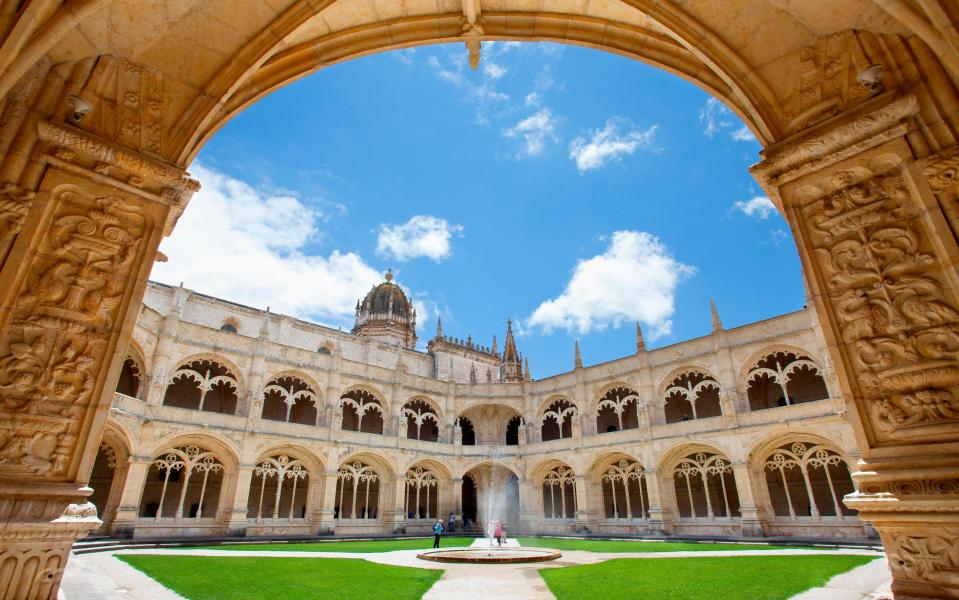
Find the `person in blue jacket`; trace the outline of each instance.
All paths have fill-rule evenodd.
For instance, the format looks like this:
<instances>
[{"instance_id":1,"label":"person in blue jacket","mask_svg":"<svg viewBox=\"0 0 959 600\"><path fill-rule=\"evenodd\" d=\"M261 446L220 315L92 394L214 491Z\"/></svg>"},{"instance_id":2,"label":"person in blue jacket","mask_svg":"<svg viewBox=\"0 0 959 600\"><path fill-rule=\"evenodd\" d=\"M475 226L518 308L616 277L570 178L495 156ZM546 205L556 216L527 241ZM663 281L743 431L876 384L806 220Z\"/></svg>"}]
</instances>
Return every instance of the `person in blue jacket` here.
<instances>
[{"instance_id":1,"label":"person in blue jacket","mask_svg":"<svg viewBox=\"0 0 959 600\"><path fill-rule=\"evenodd\" d=\"M440 538L444 530L443 522L442 519L438 519L436 523L433 527L434 537L434 541L433 548L440 548Z\"/></svg>"}]
</instances>

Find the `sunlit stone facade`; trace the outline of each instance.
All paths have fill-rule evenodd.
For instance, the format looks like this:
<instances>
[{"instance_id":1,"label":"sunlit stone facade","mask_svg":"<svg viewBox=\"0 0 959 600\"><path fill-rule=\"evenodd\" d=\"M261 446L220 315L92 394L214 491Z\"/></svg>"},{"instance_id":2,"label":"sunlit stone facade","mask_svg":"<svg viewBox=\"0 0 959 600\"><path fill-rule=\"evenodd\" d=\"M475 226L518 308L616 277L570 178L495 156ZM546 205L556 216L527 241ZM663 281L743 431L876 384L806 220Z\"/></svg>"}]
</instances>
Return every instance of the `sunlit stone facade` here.
<instances>
[{"instance_id":1,"label":"sunlit stone facade","mask_svg":"<svg viewBox=\"0 0 959 600\"><path fill-rule=\"evenodd\" d=\"M395 299L381 315L382 323L357 310L358 333L348 333L165 285L149 284L121 375L92 477L93 499L104 521L101 533L122 536L362 534L427 531L437 516L482 527L491 488L497 493L498 513L513 532L676 534L739 536L800 536L862 540L870 531L841 500L854 487L849 474L859 455L811 308L726 331L715 312L711 335L648 351L639 332L634 353L604 364L584 367L577 351L568 373L531 380L509 329L503 351L443 335L440 328L425 352L409 348L415 325L406 295L387 278L359 306Z\"/></svg>"}]
</instances>

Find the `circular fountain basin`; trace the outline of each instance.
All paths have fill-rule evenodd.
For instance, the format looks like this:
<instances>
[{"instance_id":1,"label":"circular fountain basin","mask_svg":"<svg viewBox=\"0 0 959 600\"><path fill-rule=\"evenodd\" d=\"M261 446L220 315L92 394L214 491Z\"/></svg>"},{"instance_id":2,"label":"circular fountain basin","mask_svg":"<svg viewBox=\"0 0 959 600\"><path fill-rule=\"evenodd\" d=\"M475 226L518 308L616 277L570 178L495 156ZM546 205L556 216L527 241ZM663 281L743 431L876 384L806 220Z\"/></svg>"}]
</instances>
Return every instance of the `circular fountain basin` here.
<instances>
[{"instance_id":1,"label":"circular fountain basin","mask_svg":"<svg viewBox=\"0 0 959 600\"><path fill-rule=\"evenodd\" d=\"M438 562L453 563L496 564L541 562L554 560L559 558L563 555L556 550L537 548L461 548L430 551L417 554L417 558Z\"/></svg>"}]
</instances>

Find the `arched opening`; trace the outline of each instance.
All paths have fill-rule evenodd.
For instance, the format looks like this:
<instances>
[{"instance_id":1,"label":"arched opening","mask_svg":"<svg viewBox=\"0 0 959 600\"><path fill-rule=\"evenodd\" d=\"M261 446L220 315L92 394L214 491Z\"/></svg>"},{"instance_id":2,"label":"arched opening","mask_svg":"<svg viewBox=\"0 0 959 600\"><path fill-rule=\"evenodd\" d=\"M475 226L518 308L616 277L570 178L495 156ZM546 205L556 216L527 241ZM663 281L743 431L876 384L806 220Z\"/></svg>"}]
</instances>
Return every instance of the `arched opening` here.
<instances>
[{"instance_id":1,"label":"arched opening","mask_svg":"<svg viewBox=\"0 0 959 600\"><path fill-rule=\"evenodd\" d=\"M98 516L103 522L102 530L108 530L114 507L109 505L109 500L113 494L117 479L117 474L120 469L115 448L107 442L101 442L96 457L88 485L93 489L93 493L88 497L88 501L96 506Z\"/></svg>"},{"instance_id":2,"label":"arched opening","mask_svg":"<svg viewBox=\"0 0 959 600\"><path fill-rule=\"evenodd\" d=\"M696 371L690 371L675 377L665 392L665 402L664 409L666 422L670 423L717 416L721 416L720 393L719 384L710 376L704 373Z\"/></svg>"},{"instance_id":3,"label":"arched opening","mask_svg":"<svg viewBox=\"0 0 959 600\"><path fill-rule=\"evenodd\" d=\"M226 322L220 326L220 331L228 333L234 334L238 333L237 326L231 322Z\"/></svg>"},{"instance_id":4,"label":"arched opening","mask_svg":"<svg viewBox=\"0 0 959 600\"><path fill-rule=\"evenodd\" d=\"M405 475L405 500L404 504L407 519L413 521L436 520L439 510L439 481L437 477L431 470L420 467L416 467L408 470Z\"/></svg>"},{"instance_id":5,"label":"arched opening","mask_svg":"<svg viewBox=\"0 0 959 600\"><path fill-rule=\"evenodd\" d=\"M606 433L638 428L638 404L639 396L634 390L624 387L617 387L608 391L597 405L596 428L597 433Z\"/></svg>"},{"instance_id":6,"label":"arched opening","mask_svg":"<svg viewBox=\"0 0 959 600\"><path fill-rule=\"evenodd\" d=\"M516 527L519 522L519 478L511 469L496 463L484 463L469 470L464 479L464 498L466 477L471 477L476 491L476 523L484 529L491 522L500 520L505 526ZM466 512L464 499L464 513Z\"/></svg>"},{"instance_id":7,"label":"arched opening","mask_svg":"<svg viewBox=\"0 0 959 600\"><path fill-rule=\"evenodd\" d=\"M226 366L209 359L202 359L193 361L178 368L173 374L167 387L164 399L164 405L218 413L235 414L238 397L238 386L237 379Z\"/></svg>"},{"instance_id":8,"label":"arched opening","mask_svg":"<svg viewBox=\"0 0 959 600\"><path fill-rule=\"evenodd\" d=\"M763 463L767 488L773 513L778 517L783 517L794 521L805 517L816 519L823 517L831 517L842 520L844 516L852 516L857 513L842 503L842 497L855 490L846 461L833 449L811 442L794 442L775 449Z\"/></svg>"},{"instance_id":9,"label":"arched opening","mask_svg":"<svg viewBox=\"0 0 959 600\"><path fill-rule=\"evenodd\" d=\"M439 435L439 421L437 415L429 403L420 399L407 402L403 407L401 413L406 418L406 438L411 439L434 442L438 441Z\"/></svg>"},{"instance_id":10,"label":"arched opening","mask_svg":"<svg viewBox=\"0 0 959 600\"><path fill-rule=\"evenodd\" d=\"M264 393L262 418L277 421L282 421L307 425L317 425L318 415L317 403L318 399L316 394L309 384L296 376L284 376L272 379L264 388Z\"/></svg>"},{"instance_id":11,"label":"arched opening","mask_svg":"<svg viewBox=\"0 0 959 600\"><path fill-rule=\"evenodd\" d=\"M760 410L826 399L829 394L819 366L808 357L790 352L777 352L768 355L757 362L747 375L747 394L751 410Z\"/></svg>"},{"instance_id":12,"label":"arched opening","mask_svg":"<svg viewBox=\"0 0 959 600\"><path fill-rule=\"evenodd\" d=\"M462 505L464 529L468 530L477 523L477 487L473 475L466 473L463 478Z\"/></svg>"},{"instance_id":13,"label":"arched opening","mask_svg":"<svg viewBox=\"0 0 959 600\"><path fill-rule=\"evenodd\" d=\"M127 357L122 366L120 375L115 392L131 397L138 397L142 376L142 372L138 363L133 358Z\"/></svg>"},{"instance_id":14,"label":"arched opening","mask_svg":"<svg viewBox=\"0 0 959 600\"><path fill-rule=\"evenodd\" d=\"M342 429L350 431L356 431L365 433L384 434L384 410L381 402L370 392L360 389L355 389L349 391L341 397L340 406L342 413Z\"/></svg>"},{"instance_id":15,"label":"arched opening","mask_svg":"<svg viewBox=\"0 0 959 600\"><path fill-rule=\"evenodd\" d=\"M506 425L505 440L505 445L519 445L519 441L521 433L521 429L524 423L522 417L518 415L516 415L509 419Z\"/></svg>"},{"instance_id":16,"label":"arched opening","mask_svg":"<svg viewBox=\"0 0 959 600\"><path fill-rule=\"evenodd\" d=\"M461 432L462 445L467 446L476 445L476 434L472 423L467 417L460 417L458 421Z\"/></svg>"},{"instance_id":17,"label":"arched opening","mask_svg":"<svg viewBox=\"0 0 959 600\"><path fill-rule=\"evenodd\" d=\"M715 453L703 451L682 458L673 470L673 476L677 506L681 519L701 519L712 520L718 518L730 519L740 516L738 493L731 463L729 459Z\"/></svg>"},{"instance_id":18,"label":"arched opening","mask_svg":"<svg viewBox=\"0 0 959 600\"><path fill-rule=\"evenodd\" d=\"M247 506L247 518L258 524L266 522L275 524L290 523L296 520L303 520L307 518L307 511L310 481L310 472L303 462L286 454L277 454L264 457L257 461L253 474Z\"/></svg>"},{"instance_id":19,"label":"arched opening","mask_svg":"<svg viewBox=\"0 0 959 600\"><path fill-rule=\"evenodd\" d=\"M380 492L381 476L370 464L357 460L349 463L344 463L339 469L337 474L338 482L334 504L334 516L339 521L374 521L379 518L380 510Z\"/></svg>"},{"instance_id":20,"label":"arched opening","mask_svg":"<svg viewBox=\"0 0 959 600\"><path fill-rule=\"evenodd\" d=\"M543 480L542 486L544 517L549 520L566 520L575 519L576 513L576 475L567 465L558 465L547 472Z\"/></svg>"},{"instance_id":21,"label":"arched opening","mask_svg":"<svg viewBox=\"0 0 959 600\"><path fill-rule=\"evenodd\" d=\"M649 497L646 482L647 473L641 464L634 460L623 458L609 464L602 472L601 479L604 515L607 520L621 520L648 519Z\"/></svg>"},{"instance_id":22,"label":"arched opening","mask_svg":"<svg viewBox=\"0 0 959 600\"><path fill-rule=\"evenodd\" d=\"M541 436L542 442L572 437L572 429L573 419L578 416L578 412L575 406L569 401L564 399L553 401L544 412L541 418Z\"/></svg>"},{"instance_id":23,"label":"arched opening","mask_svg":"<svg viewBox=\"0 0 959 600\"><path fill-rule=\"evenodd\" d=\"M141 499L140 516L158 521L168 519L175 521L210 519L216 517L224 471L223 464L213 453L197 445L186 445L169 449L157 455L147 474Z\"/></svg>"}]
</instances>

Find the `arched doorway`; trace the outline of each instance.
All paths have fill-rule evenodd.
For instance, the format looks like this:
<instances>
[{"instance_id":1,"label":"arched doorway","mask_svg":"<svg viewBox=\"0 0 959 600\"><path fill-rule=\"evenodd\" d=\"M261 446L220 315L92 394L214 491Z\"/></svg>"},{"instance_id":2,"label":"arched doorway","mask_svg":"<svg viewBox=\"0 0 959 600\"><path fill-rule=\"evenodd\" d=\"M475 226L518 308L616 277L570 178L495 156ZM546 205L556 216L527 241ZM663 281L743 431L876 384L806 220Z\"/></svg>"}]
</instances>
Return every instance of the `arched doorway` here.
<instances>
[{"instance_id":1,"label":"arched doorway","mask_svg":"<svg viewBox=\"0 0 959 600\"><path fill-rule=\"evenodd\" d=\"M477 524L484 529L492 521L500 521L508 528L515 530L519 523L520 504L519 499L519 477L511 469L498 463L491 462L481 464L470 469L464 476L464 514L466 514L466 479L472 482L475 492L475 508L471 506Z\"/></svg>"}]
</instances>

